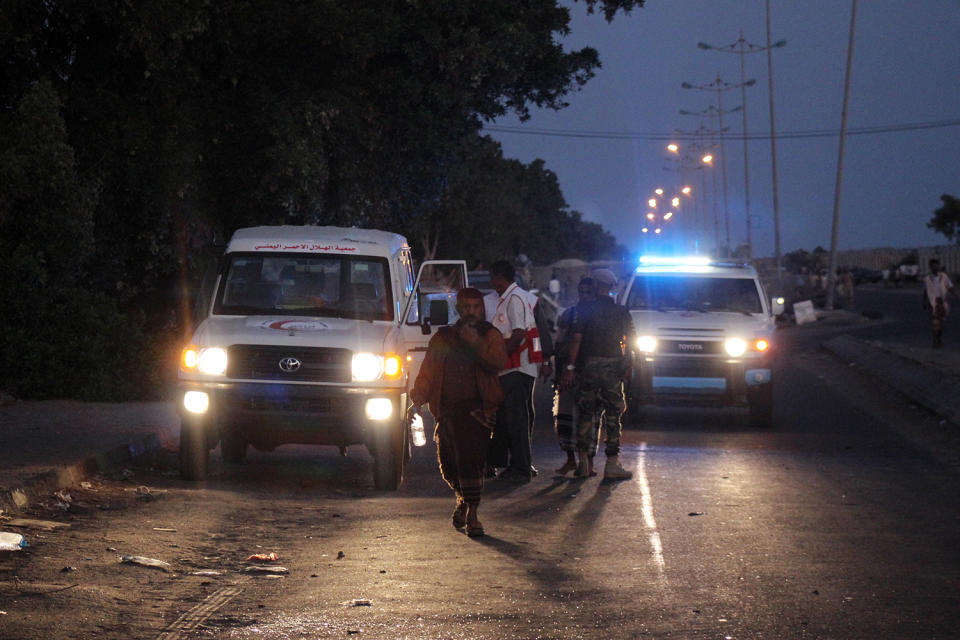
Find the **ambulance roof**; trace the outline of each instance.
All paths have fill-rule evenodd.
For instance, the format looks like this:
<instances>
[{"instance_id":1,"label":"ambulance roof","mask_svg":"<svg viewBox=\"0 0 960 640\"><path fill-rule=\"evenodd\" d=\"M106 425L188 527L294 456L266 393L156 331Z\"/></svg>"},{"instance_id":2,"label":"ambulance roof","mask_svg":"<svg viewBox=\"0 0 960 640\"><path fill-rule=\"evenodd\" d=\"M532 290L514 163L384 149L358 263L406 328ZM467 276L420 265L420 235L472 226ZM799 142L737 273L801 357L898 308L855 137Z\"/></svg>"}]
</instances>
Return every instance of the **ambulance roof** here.
<instances>
[{"instance_id":1,"label":"ambulance roof","mask_svg":"<svg viewBox=\"0 0 960 640\"><path fill-rule=\"evenodd\" d=\"M233 235L227 247L227 252L278 252L368 255L390 257L399 250L409 248L406 238L398 234L379 230L325 226L264 226L239 229Z\"/></svg>"}]
</instances>

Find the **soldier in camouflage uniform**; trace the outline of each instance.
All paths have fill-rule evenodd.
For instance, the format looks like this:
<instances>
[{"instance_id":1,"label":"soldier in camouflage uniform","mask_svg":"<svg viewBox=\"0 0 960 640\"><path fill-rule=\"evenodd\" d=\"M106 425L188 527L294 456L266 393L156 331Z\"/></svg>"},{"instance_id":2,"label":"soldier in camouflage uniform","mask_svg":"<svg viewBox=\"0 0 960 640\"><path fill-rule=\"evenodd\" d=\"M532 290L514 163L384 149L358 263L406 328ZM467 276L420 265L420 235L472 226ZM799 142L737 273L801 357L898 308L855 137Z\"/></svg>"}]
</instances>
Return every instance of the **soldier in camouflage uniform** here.
<instances>
[{"instance_id":1,"label":"soldier in camouflage uniform","mask_svg":"<svg viewBox=\"0 0 960 640\"><path fill-rule=\"evenodd\" d=\"M604 478L611 480L632 478L632 473L624 469L619 461L621 417L625 410L623 383L627 370L628 357L636 340L636 331L627 309L613 301L609 293L617 281L615 275L607 269L599 269L592 274L597 290L597 300L576 317L571 328L570 361L564 372L563 386L569 388L575 385L579 416L577 422L579 460L577 476L593 475L593 452L596 448L595 440L591 448L589 440L598 436L594 426L599 412L604 416L602 420L606 433Z\"/></svg>"}]
</instances>

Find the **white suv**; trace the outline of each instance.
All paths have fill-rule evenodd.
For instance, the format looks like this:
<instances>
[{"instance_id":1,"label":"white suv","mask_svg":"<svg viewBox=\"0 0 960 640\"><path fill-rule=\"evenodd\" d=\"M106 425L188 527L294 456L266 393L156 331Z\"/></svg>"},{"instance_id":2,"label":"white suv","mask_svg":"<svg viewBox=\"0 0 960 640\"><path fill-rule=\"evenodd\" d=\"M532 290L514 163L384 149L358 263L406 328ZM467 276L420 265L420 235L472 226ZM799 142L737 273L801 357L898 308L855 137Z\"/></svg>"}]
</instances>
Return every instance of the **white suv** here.
<instances>
[{"instance_id":1,"label":"white suv","mask_svg":"<svg viewBox=\"0 0 960 640\"><path fill-rule=\"evenodd\" d=\"M181 474L187 479L201 479L206 475L209 452L219 441L224 462L243 462L248 445L266 451L286 443L333 445L345 452L348 445L363 444L374 457L374 480L378 489L394 489L402 482L403 467L410 455L411 435L407 418L408 394L434 328L456 321L455 292L466 284L466 264L462 261L427 261L415 281L410 247L403 236L383 231L317 226L268 226L237 230L231 239L221 264L214 295L181 358L178 385L178 407L181 417Z\"/></svg>"},{"instance_id":2,"label":"white suv","mask_svg":"<svg viewBox=\"0 0 960 640\"><path fill-rule=\"evenodd\" d=\"M701 257L677 259L643 258L625 288L621 300L629 310L639 336L634 352L633 373L628 392L631 408L648 403L711 404L725 406L749 406L751 423L757 426L771 426L773 403L772 399L775 316L783 312L783 300L768 300L756 270L750 265L718 262Z\"/></svg>"}]
</instances>

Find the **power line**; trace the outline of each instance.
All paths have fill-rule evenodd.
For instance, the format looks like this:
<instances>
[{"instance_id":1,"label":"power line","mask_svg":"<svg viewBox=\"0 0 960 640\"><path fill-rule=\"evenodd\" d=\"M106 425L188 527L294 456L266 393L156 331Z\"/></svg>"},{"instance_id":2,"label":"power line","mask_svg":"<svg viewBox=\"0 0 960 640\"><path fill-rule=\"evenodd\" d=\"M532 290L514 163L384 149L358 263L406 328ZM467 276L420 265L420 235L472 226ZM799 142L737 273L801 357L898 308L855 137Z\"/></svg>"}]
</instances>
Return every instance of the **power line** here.
<instances>
[{"instance_id":1,"label":"power line","mask_svg":"<svg viewBox=\"0 0 960 640\"><path fill-rule=\"evenodd\" d=\"M535 135L551 137L611 139L657 141L669 141L674 140L689 141L698 139L696 135L675 133L671 134L647 132L605 131L576 130L499 126L484 126L485 131L526 135ZM865 135L942 128L960 126L960 119L950 120L881 125L848 129L846 135ZM840 129L821 129L778 132L776 138L819 138L840 136ZM772 137L768 134L752 133L746 135L733 133L726 134L725 138L737 140L768 140Z\"/></svg>"}]
</instances>

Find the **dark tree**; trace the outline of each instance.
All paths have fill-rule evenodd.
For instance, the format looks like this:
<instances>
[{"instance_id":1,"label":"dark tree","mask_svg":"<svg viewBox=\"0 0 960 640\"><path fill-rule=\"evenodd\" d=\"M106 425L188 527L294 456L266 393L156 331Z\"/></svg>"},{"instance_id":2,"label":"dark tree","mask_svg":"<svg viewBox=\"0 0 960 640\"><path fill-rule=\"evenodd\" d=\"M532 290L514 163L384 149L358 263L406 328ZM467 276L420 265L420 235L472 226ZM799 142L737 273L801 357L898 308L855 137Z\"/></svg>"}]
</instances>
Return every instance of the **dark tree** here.
<instances>
[{"instance_id":1,"label":"dark tree","mask_svg":"<svg viewBox=\"0 0 960 640\"><path fill-rule=\"evenodd\" d=\"M960 199L943 193L940 197L943 205L933 212L933 218L927 222L927 227L943 235L951 242L955 241L960 245Z\"/></svg>"}]
</instances>

